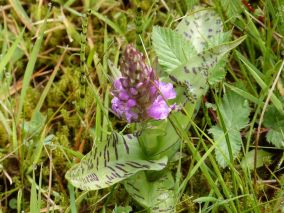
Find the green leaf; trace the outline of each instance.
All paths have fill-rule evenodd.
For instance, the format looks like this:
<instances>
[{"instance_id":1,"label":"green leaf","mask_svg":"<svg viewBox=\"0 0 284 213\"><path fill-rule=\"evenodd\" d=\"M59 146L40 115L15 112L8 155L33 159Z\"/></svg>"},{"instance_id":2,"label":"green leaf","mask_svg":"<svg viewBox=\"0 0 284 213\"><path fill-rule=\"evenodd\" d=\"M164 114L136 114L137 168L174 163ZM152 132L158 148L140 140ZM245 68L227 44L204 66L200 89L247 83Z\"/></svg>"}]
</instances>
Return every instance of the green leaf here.
<instances>
[{"instance_id":1,"label":"green leaf","mask_svg":"<svg viewBox=\"0 0 284 213\"><path fill-rule=\"evenodd\" d=\"M216 159L219 165L224 168L227 166L230 161L231 157L234 160L240 151L242 143L240 132L241 129L247 126L249 119L250 109L247 101L240 96L235 93L229 90L224 96L220 105L219 106L220 111L220 115L225 125L226 132L222 129L220 124L212 127L209 131L213 135L214 141L218 143L216 151L215 150ZM226 139L226 133L228 136L228 142ZM230 154L230 148L232 152L232 156Z\"/></svg>"},{"instance_id":2,"label":"green leaf","mask_svg":"<svg viewBox=\"0 0 284 213\"><path fill-rule=\"evenodd\" d=\"M159 27L155 27L152 35L153 45L158 56L159 63L163 66L164 70L168 73L173 82L186 89L186 94L191 101L193 102L206 93L208 88L208 82L212 84L219 82L224 78L225 73L222 69L225 64L222 60L225 55L231 50L240 44L246 37L246 36L241 37L232 42L228 42L231 32L223 32L222 22L220 17L215 13L213 9L199 9L188 16L184 17L177 27L176 33L169 29Z\"/></svg>"},{"instance_id":3,"label":"green leaf","mask_svg":"<svg viewBox=\"0 0 284 213\"><path fill-rule=\"evenodd\" d=\"M254 79L263 90L267 89L268 87L268 86L263 80L264 76L263 75L248 59L239 52L237 50L236 53L237 57L241 60L247 69ZM273 93L271 97L271 100L274 105L278 110L279 112L283 112L283 105L281 102L274 93Z\"/></svg>"},{"instance_id":4,"label":"green leaf","mask_svg":"<svg viewBox=\"0 0 284 213\"><path fill-rule=\"evenodd\" d=\"M153 29L152 37L153 43L154 48L158 56L159 63L165 68L165 71L170 72L170 71L175 69L182 64L184 64L187 60L189 58L193 55L197 54L190 42L183 38L183 36L176 32L170 29L156 26Z\"/></svg>"},{"instance_id":5,"label":"green leaf","mask_svg":"<svg viewBox=\"0 0 284 213\"><path fill-rule=\"evenodd\" d=\"M159 121L151 121L147 122L147 126L144 127L142 132L141 133L138 138L140 142L141 145L143 145L144 152L149 156L162 156L167 155L169 159L178 150L180 142L180 138L176 131L169 120L161 120Z\"/></svg>"},{"instance_id":6,"label":"green leaf","mask_svg":"<svg viewBox=\"0 0 284 213\"><path fill-rule=\"evenodd\" d=\"M177 82L177 83L186 85L188 92L193 100L196 100L206 93L208 88L208 76L211 76L211 80L213 78L212 71L214 71L214 67L219 63L219 68L221 68L221 61L225 54L229 52L232 49L239 45L247 36L243 36L231 42L224 43L209 49L189 58L186 63L180 66L174 70L168 73L170 74L172 80Z\"/></svg>"},{"instance_id":7,"label":"green leaf","mask_svg":"<svg viewBox=\"0 0 284 213\"><path fill-rule=\"evenodd\" d=\"M279 112L274 106L269 106L265 114L263 124L266 128L270 128L270 129L266 136L267 140L271 143L278 148L283 148L284 146L284 115Z\"/></svg>"},{"instance_id":8,"label":"green leaf","mask_svg":"<svg viewBox=\"0 0 284 213\"><path fill-rule=\"evenodd\" d=\"M254 162L255 150L251 150L253 151L248 152L243 158L240 164L242 168L247 168L251 170L255 169L254 168ZM272 157L272 153L267 152L263 150L258 150L257 153L257 157L256 168L258 168L262 167L265 163L265 162L270 161L271 157Z\"/></svg>"},{"instance_id":9,"label":"green leaf","mask_svg":"<svg viewBox=\"0 0 284 213\"><path fill-rule=\"evenodd\" d=\"M139 172L134 176L130 178L125 181L124 185L129 194L139 203L144 207L151 210L152 213L159 212L166 212L170 213L174 212L175 204L175 195L173 190L174 184L174 180L170 172L167 172L164 176L159 179L152 181L147 180L147 176L146 176L145 172Z\"/></svg>"},{"instance_id":10,"label":"green leaf","mask_svg":"<svg viewBox=\"0 0 284 213\"><path fill-rule=\"evenodd\" d=\"M210 85L214 85L220 82L225 78L226 74L226 70L224 68L226 64L226 60L220 60L220 62L216 64L217 65L213 68L211 70L208 76L208 82Z\"/></svg>"},{"instance_id":11,"label":"green leaf","mask_svg":"<svg viewBox=\"0 0 284 213\"><path fill-rule=\"evenodd\" d=\"M215 151L215 156L218 163L222 168L226 167L230 161L230 155L224 131L218 126L214 126L208 131L212 134L213 134L214 140L217 144L218 142L217 148ZM233 159L235 159L240 151L242 142L241 137L239 131L230 130L225 134L228 134L230 146L232 151Z\"/></svg>"},{"instance_id":12,"label":"green leaf","mask_svg":"<svg viewBox=\"0 0 284 213\"><path fill-rule=\"evenodd\" d=\"M250 109L247 101L237 94L231 91L228 91L223 97L222 102L220 105L220 110L225 123L227 129L239 130L247 126L249 119Z\"/></svg>"},{"instance_id":13,"label":"green leaf","mask_svg":"<svg viewBox=\"0 0 284 213\"><path fill-rule=\"evenodd\" d=\"M23 126L23 129L26 136L27 137L35 136L39 134L42 130L45 124L46 120L46 116L41 113L38 110L34 115L34 119L30 121L25 122Z\"/></svg>"},{"instance_id":14,"label":"green leaf","mask_svg":"<svg viewBox=\"0 0 284 213\"><path fill-rule=\"evenodd\" d=\"M194 47L197 52L201 52L205 50L205 48L211 47L219 44L225 41L220 41L221 42L216 44L216 41L219 41L217 38L222 38L223 28L222 20L214 10L209 8L204 9L200 8L199 9L183 19L178 25L176 30L185 38L192 43Z\"/></svg>"},{"instance_id":15,"label":"green leaf","mask_svg":"<svg viewBox=\"0 0 284 213\"><path fill-rule=\"evenodd\" d=\"M132 135L121 135L115 132L113 132L111 136L108 137L107 141L103 141L99 143L82 159L80 163L75 165L67 172L65 176L71 183L73 185L83 190L96 190L108 187L133 175L139 171L146 170L161 170L167 165L167 157L165 156L157 160L153 160L147 159L139 145L137 138Z\"/></svg>"},{"instance_id":16,"label":"green leaf","mask_svg":"<svg viewBox=\"0 0 284 213\"><path fill-rule=\"evenodd\" d=\"M223 0L221 1L220 2L227 16L233 19L234 19L242 12L241 3L240 1Z\"/></svg>"},{"instance_id":17,"label":"green leaf","mask_svg":"<svg viewBox=\"0 0 284 213\"><path fill-rule=\"evenodd\" d=\"M4 56L5 57L1 58L0 63L0 76L2 76L2 72L3 72L6 66L15 56L14 54L18 46L18 45L22 38L24 31L23 29L22 31L18 36L16 40L14 41L12 45Z\"/></svg>"},{"instance_id":18,"label":"green leaf","mask_svg":"<svg viewBox=\"0 0 284 213\"><path fill-rule=\"evenodd\" d=\"M44 32L46 28L47 23L47 19L50 14L50 12L49 10L45 17L43 24L40 29L39 34L39 35L36 40L31 53L30 56L29 60L24 73L23 83L21 93L18 110L16 118L16 122L17 124L20 119L21 115L26 97L30 81L31 81L32 74L34 70L36 61L39 53L44 36Z\"/></svg>"}]
</instances>

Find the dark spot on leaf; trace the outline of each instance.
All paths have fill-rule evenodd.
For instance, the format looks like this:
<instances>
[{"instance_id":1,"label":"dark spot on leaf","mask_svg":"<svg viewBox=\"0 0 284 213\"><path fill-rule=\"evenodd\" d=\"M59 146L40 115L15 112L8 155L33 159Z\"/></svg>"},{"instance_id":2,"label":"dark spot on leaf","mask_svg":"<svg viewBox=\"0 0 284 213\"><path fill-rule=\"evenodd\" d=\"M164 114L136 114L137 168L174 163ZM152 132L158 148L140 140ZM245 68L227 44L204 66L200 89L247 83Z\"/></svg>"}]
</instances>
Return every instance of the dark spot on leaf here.
<instances>
[{"instance_id":1,"label":"dark spot on leaf","mask_svg":"<svg viewBox=\"0 0 284 213\"><path fill-rule=\"evenodd\" d=\"M185 24L188 25L191 23L186 19L185 20Z\"/></svg>"},{"instance_id":2,"label":"dark spot on leaf","mask_svg":"<svg viewBox=\"0 0 284 213\"><path fill-rule=\"evenodd\" d=\"M186 32L184 32L185 37L191 38L191 36Z\"/></svg>"},{"instance_id":3,"label":"dark spot on leaf","mask_svg":"<svg viewBox=\"0 0 284 213\"><path fill-rule=\"evenodd\" d=\"M178 83L178 81L174 76L170 75L169 76L169 77L173 82Z\"/></svg>"},{"instance_id":4,"label":"dark spot on leaf","mask_svg":"<svg viewBox=\"0 0 284 213\"><path fill-rule=\"evenodd\" d=\"M184 69L185 73L189 73L190 72L188 68L185 66L184 65Z\"/></svg>"}]
</instances>

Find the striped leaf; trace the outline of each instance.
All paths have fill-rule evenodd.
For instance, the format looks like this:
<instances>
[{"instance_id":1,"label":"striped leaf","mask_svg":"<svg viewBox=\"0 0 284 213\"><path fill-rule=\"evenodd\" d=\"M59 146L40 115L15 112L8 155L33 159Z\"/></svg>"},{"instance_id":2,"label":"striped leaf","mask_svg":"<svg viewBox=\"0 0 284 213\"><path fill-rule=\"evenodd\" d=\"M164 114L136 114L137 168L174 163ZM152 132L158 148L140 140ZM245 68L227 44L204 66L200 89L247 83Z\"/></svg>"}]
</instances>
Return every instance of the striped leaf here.
<instances>
[{"instance_id":1,"label":"striped leaf","mask_svg":"<svg viewBox=\"0 0 284 213\"><path fill-rule=\"evenodd\" d=\"M139 203L144 207L154 213L158 212L162 212L169 213L175 212L175 195L173 190L174 184L174 180L170 172L168 172L160 178L154 181L149 181L146 176L145 172L139 172L134 176L130 178L125 181L124 185L129 194Z\"/></svg>"},{"instance_id":2,"label":"striped leaf","mask_svg":"<svg viewBox=\"0 0 284 213\"><path fill-rule=\"evenodd\" d=\"M167 157L165 156L157 160L153 160L147 159L139 145L137 138L132 135L121 135L115 132L114 132L108 137L107 141L103 141L96 146L82 159L80 163L74 166L66 173L66 177L71 183L73 185L83 190L96 190L108 187L137 173L138 171L147 170L161 170L167 165Z\"/></svg>"}]
</instances>

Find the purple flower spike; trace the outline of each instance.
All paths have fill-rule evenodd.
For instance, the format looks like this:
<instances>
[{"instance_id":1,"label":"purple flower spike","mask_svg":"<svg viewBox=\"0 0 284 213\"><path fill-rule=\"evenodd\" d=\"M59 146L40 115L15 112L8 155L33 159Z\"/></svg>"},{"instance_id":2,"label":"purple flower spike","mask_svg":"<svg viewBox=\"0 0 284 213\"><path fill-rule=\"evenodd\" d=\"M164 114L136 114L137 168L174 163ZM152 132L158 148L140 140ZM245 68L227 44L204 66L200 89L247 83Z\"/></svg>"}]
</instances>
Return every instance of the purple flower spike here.
<instances>
[{"instance_id":1,"label":"purple flower spike","mask_svg":"<svg viewBox=\"0 0 284 213\"><path fill-rule=\"evenodd\" d=\"M121 60L121 71L122 77L114 81L112 91L114 97L111 102L113 111L120 117L130 122L128 123L146 120L150 118L158 120L162 119L166 119L173 108L174 105L168 106L166 101L169 99L173 99L176 97L176 93L171 83L166 83L159 81L156 77L155 71L145 63L145 59L142 53L135 49L132 45L128 45L125 50Z\"/></svg>"}]
</instances>

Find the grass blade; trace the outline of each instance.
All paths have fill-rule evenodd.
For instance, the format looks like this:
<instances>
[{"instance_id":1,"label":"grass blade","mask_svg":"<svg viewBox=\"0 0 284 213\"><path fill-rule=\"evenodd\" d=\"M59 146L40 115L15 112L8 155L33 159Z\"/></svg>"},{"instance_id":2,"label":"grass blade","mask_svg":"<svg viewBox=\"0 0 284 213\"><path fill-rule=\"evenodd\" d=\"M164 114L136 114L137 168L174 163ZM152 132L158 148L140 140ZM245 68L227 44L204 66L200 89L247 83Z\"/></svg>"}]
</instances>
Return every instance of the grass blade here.
<instances>
[{"instance_id":1,"label":"grass blade","mask_svg":"<svg viewBox=\"0 0 284 213\"><path fill-rule=\"evenodd\" d=\"M35 65L37 58L38 55L40 50L41 44L43 40L44 32L46 27L47 21L47 17L49 16L50 12L51 11L49 11L45 18L45 20L40 30L39 35L32 50L29 61L26 68L24 76L22 89L21 93L19 106L17 115L16 119L16 123L18 124L22 111L26 95L27 91Z\"/></svg>"},{"instance_id":2,"label":"grass blade","mask_svg":"<svg viewBox=\"0 0 284 213\"><path fill-rule=\"evenodd\" d=\"M3 71L4 71L5 67L11 59L18 45L22 38L23 34L25 30L23 29L21 33L19 34L17 38L13 43L11 47L5 55L0 61L0 77Z\"/></svg>"}]
</instances>

